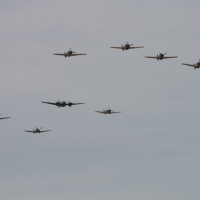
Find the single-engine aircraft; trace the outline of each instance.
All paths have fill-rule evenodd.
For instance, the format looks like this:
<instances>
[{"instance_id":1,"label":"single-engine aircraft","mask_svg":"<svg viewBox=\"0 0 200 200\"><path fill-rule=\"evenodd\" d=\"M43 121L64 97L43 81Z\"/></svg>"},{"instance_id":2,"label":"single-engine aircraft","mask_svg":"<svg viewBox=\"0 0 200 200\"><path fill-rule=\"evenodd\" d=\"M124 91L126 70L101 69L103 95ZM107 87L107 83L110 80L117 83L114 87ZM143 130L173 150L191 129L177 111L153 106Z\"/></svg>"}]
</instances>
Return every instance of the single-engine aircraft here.
<instances>
[{"instance_id":1,"label":"single-engine aircraft","mask_svg":"<svg viewBox=\"0 0 200 200\"><path fill-rule=\"evenodd\" d=\"M24 130L25 132L38 133L47 132L52 130L47 130L41 131L42 127L40 129L36 127L35 131L34 129L32 130L34 131Z\"/></svg>"},{"instance_id":2,"label":"single-engine aircraft","mask_svg":"<svg viewBox=\"0 0 200 200\"><path fill-rule=\"evenodd\" d=\"M70 47L70 50L68 52L64 52L64 54L59 53L55 53L52 55L57 55L64 56L66 58L67 57L76 56L83 55L87 55L85 54L76 54L76 52L73 52Z\"/></svg>"},{"instance_id":3,"label":"single-engine aircraft","mask_svg":"<svg viewBox=\"0 0 200 200\"><path fill-rule=\"evenodd\" d=\"M161 54L163 53L158 53L160 54L154 57L152 56L145 56L145 58L151 58L159 60L171 58L176 58L179 56L173 56L167 57L163 56L168 53Z\"/></svg>"},{"instance_id":4,"label":"single-engine aircraft","mask_svg":"<svg viewBox=\"0 0 200 200\"><path fill-rule=\"evenodd\" d=\"M58 99L58 101L54 103L48 102L41 102L44 103L58 106L59 107L63 107L67 106L71 107L73 105L84 104L86 103L75 103L68 101L68 103L67 103L64 101L59 101Z\"/></svg>"},{"instance_id":5,"label":"single-engine aircraft","mask_svg":"<svg viewBox=\"0 0 200 200\"><path fill-rule=\"evenodd\" d=\"M12 118L10 117L2 117L4 118L0 118L0 120L5 119ZM2 115L1 113L0 115Z\"/></svg>"},{"instance_id":6,"label":"single-engine aircraft","mask_svg":"<svg viewBox=\"0 0 200 200\"><path fill-rule=\"evenodd\" d=\"M195 68L193 69L200 68L200 60L199 58L199 62L198 62L195 64L190 64L182 63L182 65L185 65L190 66Z\"/></svg>"},{"instance_id":7,"label":"single-engine aircraft","mask_svg":"<svg viewBox=\"0 0 200 200\"><path fill-rule=\"evenodd\" d=\"M96 112L104 114L109 114L122 113L120 112L115 112L108 107L108 109L107 110L99 111L94 111Z\"/></svg>"},{"instance_id":8,"label":"single-engine aircraft","mask_svg":"<svg viewBox=\"0 0 200 200\"><path fill-rule=\"evenodd\" d=\"M124 51L125 50L139 48L144 48L144 46L137 46L133 46L134 44L129 44L127 41L126 43L123 47L123 45L120 47L112 47L110 48L122 49ZM132 45L133 47L131 47Z\"/></svg>"}]
</instances>

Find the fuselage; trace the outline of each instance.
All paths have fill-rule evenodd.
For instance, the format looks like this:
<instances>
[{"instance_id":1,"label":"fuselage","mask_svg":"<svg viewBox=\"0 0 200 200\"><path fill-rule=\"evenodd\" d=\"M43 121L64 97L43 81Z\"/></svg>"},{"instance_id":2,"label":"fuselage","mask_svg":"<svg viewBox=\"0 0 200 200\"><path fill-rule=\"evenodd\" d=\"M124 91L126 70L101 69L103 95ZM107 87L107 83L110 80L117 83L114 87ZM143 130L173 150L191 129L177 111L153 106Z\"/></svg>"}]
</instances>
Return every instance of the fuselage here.
<instances>
[{"instance_id":1,"label":"fuselage","mask_svg":"<svg viewBox=\"0 0 200 200\"><path fill-rule=\"evenodd\" d=\"M65 101L63 102L56 102L56 106L61 107L65 107L67 105Z\"/></svg>"},{"instance_id":2,"label":"fuselage","mask_svg":"<svg viewBox=\"0 0 200 200\"><path fill-rule=\"evenodd\" d=\"M159 53L161 54L157 55L157 60L162 60L164 56L164 54Z\"/></svg>"},{"instance_id":3,"label":"fuselage","mask_svg":"<svg viewBox=\"0 0 200 200\"><path fill-rule=\"evenodd\" d=\"M71 50L67 52L64 52L65 59L67 57L68 57L72 56L73 52Z\"/></svg>"},{"instance_id":4,"label":"fuselage","mask_svg":"<svg viewBox=\"0 0 200 200\"><path fill-rule=\"evenodd\" d=\"M122 49L123 50L127 50L131 47L130 46L129 44L125 44Z\"/></svg>"},{"instance_id":5,"label":"fuselage","mask_svg":"<svg viewBox=\"0 0 200 200\"><path fill-rule=\"evenodd\" d=\"M111 114L111 110L103 110L104 114Z\"/></svg>"},{"instance_id":6,"label":"fuselage","mask_svg":"<svg viewBox=\"0 0 200 200\"><path fill-rule=\"evenodd\" d=\"M40 133L40 129L36 128L38 129L33 130L33 133Z\"/></svg>"},{"instance_id":7,"label":"fuselage","mask_svg":"<svg viewBox=\"0 0 200 200\"><path fill-rule=\"evenodd\" d=\"M200 62L197 62L196 67L196 68L200 68Z\"/></svg>"}]
</instances>

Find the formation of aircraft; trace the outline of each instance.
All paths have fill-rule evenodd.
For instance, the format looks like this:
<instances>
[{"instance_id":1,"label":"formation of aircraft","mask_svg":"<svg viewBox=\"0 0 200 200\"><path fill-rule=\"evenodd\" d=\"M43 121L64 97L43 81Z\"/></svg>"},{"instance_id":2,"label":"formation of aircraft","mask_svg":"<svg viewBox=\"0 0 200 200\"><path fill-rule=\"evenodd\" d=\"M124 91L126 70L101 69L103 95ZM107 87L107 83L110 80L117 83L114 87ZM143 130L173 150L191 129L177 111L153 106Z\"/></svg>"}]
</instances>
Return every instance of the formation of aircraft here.
<instances>
[{"instance_id":1,"label":"formation of aircraft","mask_svg":"<svg viewBox=\"0 0 200 200\"><path fill-rule=\"evenodd\" d=\"M0 120L11 118L12 117L2 117L4 118L0 118ZM2 115L1 113L0 115Z\"/></svg>"},{"instance_id":2,"label":"formation of aircraft","mask_svg":"<svg viewBox=\"0 0 200 200\"><path fill-rule=\"evenodd\" d=\"M163 53L159 53L159 54L156 55L158 56L145 56L145 58L151 58L159 60L167 59L172 58L176 58L179 56L169 56L167 57L164 55L168 53L161 54Z\"/></svg>"},{"instance_id":3,"label":"formation of aircraft","mask_svg":"<svg viewBox=\"0 0 200 200\"><path fill-rule=\"evenodd\" d=\"M57 55L64 56L66 58L67 57L76 56L83 55L87 55L85 54L76 54L76 52L73 52L70 47L70 50L67 52L62 53L64 54L60 53L55 53L52 55Z\"/></svg>"},{"instance_id":4,"label":"formation of aircraft","mask_svg":"<svg viewBox=\"0 0 200 200\"><path fill-rule=\"evenodd\" d=\"M63 107L68 106L70 107L74 105L84 104L86 103L76 103L68 101L68 103L67 103L64 101L59 101L58 99L58 101L54 103L50 102L41 102L44 103L54 105L59 107Z\"/></svg>"},{"instance_id":5,"label":"formation of aircraft","mask_svg":"<svg viewBox=\"0 0 200 200\"><path fill-rule=\"evenodd\" d=\"M120 112L114 112L114 110L111 110L108 106L108 109L107 110L99 111L94 111L96 112L104 114L109 114L122 113Z\"/></svg>"},{"instance_id":6,"label":"formation of aircraft","mask_svg":"<svg viewBox=\"0 0 200 200\"><path fill-rule=\"evenodd\" d=\"M135 49L135 48L144 48L144 46L133 46L134 44L129 44L127 41L126 44L123 46L123 45L119 47L111 47L112 48L120 49L124 51L124 50ZM132 47L131 47L132 46Z\"/></svg>"},{"instance_id":7,"label":"formation of aircraft","mask_svg":"<svg viewBox=\"0 0 200 200\"><path fill-rule=\"evenodd\" d=\"M35 131L33 128L33 131L28 130L24 130L25 132L38 133L47 132L52 130L47 130L41 131L42 127L40 129L36 127Z\"/></svg>"},{"instance_id":8,"label":"formation of aircraft","mask_svg":"<svg viewBox=\"0 0 200 200\"><path fill-rule=\"evenodd\" d=\"M199 58L199 62L198 62L195 64L190 64L182 63L182 65L185 65L190 66L195 68L193 69L200 68L200 60Z\"/></svg>"},{"instance_id":9,"label":"formation of aircraft","mask_svg":"<svg viewBox=\"0 0 200 200\"><path fill-rule=\"evenodd\" d=\"M45 102L41 101L41 103L49 104L54 105L58 107L63 107L68 106L70 107L74 105L84 104L86 103L76 103L68 101L68 103L64 101L59 101L58 99L58 101L54 103L50 102ZM156 55L158 56L145 56L145 58L150 58L160 60L172 58L178 58L178 56L164 56L168 53L160 53ZM134 46L133 44L129 44L127 41L126 44L119 47L115 46L110 48L114 48L124 50L122 51L126 50L138 48L144 48L144 46ZM82 55L86 55L85 53L83 54L77 54L71 50L71 47L70 50L68 52L60 53L55 53L52 55L58 55L66 57L77 56ZM120 112L115 112L108 107L108 109L101 111L95 111L95 112L103 114L109 114L122 113ZM38 133L47 132L51 130L46 130L42 131L42 126L40 129L36 127L36 129L32 131L28 130L25 130L25 132ZM199 62L195 63L197 64L192 64L182 63L182 65L185 65L190 66L195 68L193 69L200 68L200 60L199 58ZM11 118L9 117L2 117L4 118L0 118L0 120L5 119Z\"/></svg>"}]
</instances>

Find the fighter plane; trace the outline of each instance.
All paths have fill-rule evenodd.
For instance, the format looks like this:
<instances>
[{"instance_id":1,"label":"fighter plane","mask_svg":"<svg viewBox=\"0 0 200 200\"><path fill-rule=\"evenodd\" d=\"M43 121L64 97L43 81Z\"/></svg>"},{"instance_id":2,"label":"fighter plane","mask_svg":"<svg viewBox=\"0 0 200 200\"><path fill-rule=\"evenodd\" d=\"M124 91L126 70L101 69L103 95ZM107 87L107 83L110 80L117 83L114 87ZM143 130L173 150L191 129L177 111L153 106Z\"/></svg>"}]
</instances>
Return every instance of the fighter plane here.
<instances>
[{"instance_id":1,"label":"fighter plane","mask_svg":"<svg viewBox=\"0 0 200 200\"><path fill-rule=\"evenodd\" d=\"M67 104L65 101L59 101L58 99L58 101L54 103L48 102L41 102L44 103L58 106L59 107L63 107L67 106L71 107L73 105L84 104L86 103L77 103L69 102L69 100Z\"/></svg>"},{"instance_id":2,"label":"fighter plane","mask_svg":"<svg viewBox=\"0 0 200 200\"><path fill-rule=\"evenodd\" d=\"M5 119L12 118L10 117L2 117L4 118L0 118L0 120ZM1 113L0 115L2 115Z\"/></svg>"},{"instance_id":3,"label":"fighter plane","mask_svg":"<svg viewBox=\"0 0 200 200\"><path fill-rule=\"evenodd\" d=\"M163 56L168 53L161 54L163 53L158 53L160 54L154 57L152 56L144 56L147 58L151 58L159 60L170 58L176 58L179 56L173 56L167 57Z\"/></svg>"},{"instance_id":4,"label":"fighter plane","mask_svg":"<svg viewBox=\"0 0 200 200\"><path fill-rule=\"evenodd\" d=\"M185 65L190 66L195 68L193 69L200 68L200 60L199 58L199 62L198 62L195 64L190 64L182 63L182 65Z\"/></svg>"},{"instance_id":5,"label":"fighter plane","mask_svg":"<svg viewBox=\"0 0 200 200\"><path fill-rule=\"evenodd\" d=\"M126 43L123 47L123 45L120 47L112 47L110 48L122 49L124 51L125 50L139 48L144 48L144 46L137 46L133 46L134 44L129 44L127 41ZM132 45L133 47L131 47Z\"/></svg>"},{"instance_id":6,"label":"fighter plane","mask_svg":"<svg viewBox=\"0 0 200 200\"><path fill-rule=\"evenodd\" d=\"M73 52L70 47L70 50L68 52L64 52L64 54L56 53L52 54L54 55L58 55L63 56L66 58L67 57L76 56L83 55L87 55L85 54L76 54L76 52Z\"/></svg>"},{"instance_id":7,"label":"fighter plane","mask_svg":"<svg viewBox=\"0 0 200 200\"><path fill-rule=\"evenodd\" d=\"M42 127L40 129L36 127L35 131L34 129L32 130L34 131L24 130L25 132L38 133L47 132L52 130L47 130L41 131Z\"/></svg>"},{"instance_id":8,"label":"fighter plane","mask_svg":"<svg viewBox=\"0 0 200 200\"><path fill-rule=\"evenodd\" d=\"M104 114L109 114L122 113L120 112L115 112L108 107L108 109L107 110L99 111L94 111L96 112Z\"/></svg>"}]
</instances>

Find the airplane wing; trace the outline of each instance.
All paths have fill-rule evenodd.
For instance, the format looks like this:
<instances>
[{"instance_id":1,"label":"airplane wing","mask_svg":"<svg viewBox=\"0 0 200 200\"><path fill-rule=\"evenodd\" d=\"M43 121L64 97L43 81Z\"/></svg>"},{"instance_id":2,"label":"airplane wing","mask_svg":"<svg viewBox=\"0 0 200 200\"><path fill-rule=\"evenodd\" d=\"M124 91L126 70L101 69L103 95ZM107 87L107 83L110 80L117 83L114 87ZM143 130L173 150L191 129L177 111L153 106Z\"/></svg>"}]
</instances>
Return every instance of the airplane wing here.
<instances>
[{"instance_id":1,"label":"airplane wing","mask_svg":"<svg viewBox=\"0 0 200 200\"><path fill-rule=\"evenodd\" d=\"M162 59L175 58L179 57L177 56L165 57L165 55Z\"/></svg>"},{"instance_id":2,"label":"airplane wing","mask_svg":"<svg viewBox=\"0 0 200 200\"><path fill-rule=\"evenodd\" d=\"M157 59L157 56L153 57L154 56L145 56L145 58L150 58Z\"/></svg>"},{"instance_id":3,"label":"airplane wing","mask_svg":"<svg viewBox=\"0 0 200 200\"><path fill-rule=\"evenodd\" d=\"M43 130L45 131L40 131L40 133L45 132L52 131L50 130Z\"/></svg>"},{"instance_id":4,"label":"airplane wing","mask_svg":"<svg viewBox=\"0 0 200 200\"><path fill-rule=\"evenodd\" d=\"M56 103L46 102L42 102L41 100L41 103L51 104L52 105L56 105Z\"/></svg>"},{"instance_id":5,"label":"airplane wing","mask_svg":"<svg viewBox=\"0 0 200 200\"><path fill-rule=\"evenodd\" d=\"M186 66L196 67L196 65L194 64L190 64L182 63L182 65L188 65Z\"/></svg>"},{"instance_id":6,"label":"airplane wing","mask_svg":"<svg viewBox=\"0 0 200 200\"><path fill-rule=\"evenodd\" d=\"M5 119L12 118L10 117L3 117L5 118L0 118L0 120Z\"/></svg>"},{"instance_id":7,"label":"airplane wing","mask_svg":"<svg viewBox=\"0 0 200 200\"><path fill-rule=\"evenodd\" d=\"M111 48L122 49L122 47L109 47Z\"/></svg>"},{"instance_id":8,"label":"airplane wing","mask_svg":"<svg viewBox=\"0 0 200 200\"><path fill-rule=\"evenodd\" d=\"M72 103L72 105L75 105L84 104L86 103Z\"/></svg>"},{"instance_id":9,"label":"airplane wing","mask_svg":"<svg viewBox=\"0 0 200 200\"><path fill-rule=\"evenodd\" d=\"M122 112L111 112L111 114L120 113Z\"/></svg>"},{"instance_id":10,"label":"airplane wing","mask_svg":"<svg viewBox=\"0 0 200 200\"><path fill-rule=\"evenodd\" d=\"M34 133L33 131L24 130L25 132L29 132Z\"/></svg>"},{"instance_id":11,"label":"airplane wing","mask_svg":"<svg viewBox=\"0 0 200 200\"><path fill-rule=\"evenodd\" d=\"M133 47L128 48L130 49L139 48L144 48L144 46L137 46Z\"/></svg>"},{"instance_id":12,"label":"airplane wing","mask_svg":"<svg viewBox=\"0 0 200 200\"><path fill-rule=\"evenodd\" d=\"M105 114L105 112L101 111L94 111L96 112Z\"/></svg>"},{"instance_id":13,"label":"airplane wing","mask_svg":"<svg viewBox=\"0 0 200 200\"><path fill-rule=\"evenodd\" d=\"M70 56L76 56L83 55L87 55L85 54L73 54Z\"/></svg>"},{"instance_id":14,"label":"airplane wing","mask_svg":"<svg viewBox=\"0 0 200 200\"><path fill-rule=\"evenodd\" d=\"M66 56L66 54L63 54L55 53L52 55L55 55Z\"/></svg>"}]
</instances>

